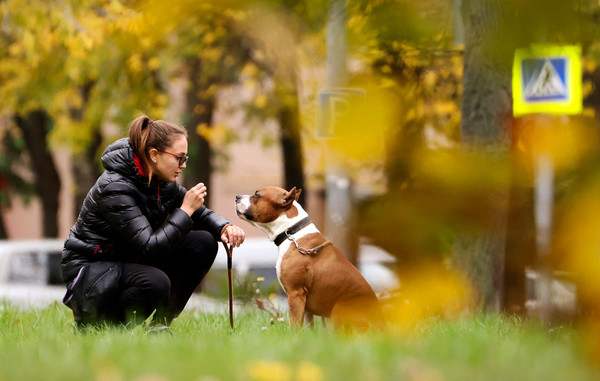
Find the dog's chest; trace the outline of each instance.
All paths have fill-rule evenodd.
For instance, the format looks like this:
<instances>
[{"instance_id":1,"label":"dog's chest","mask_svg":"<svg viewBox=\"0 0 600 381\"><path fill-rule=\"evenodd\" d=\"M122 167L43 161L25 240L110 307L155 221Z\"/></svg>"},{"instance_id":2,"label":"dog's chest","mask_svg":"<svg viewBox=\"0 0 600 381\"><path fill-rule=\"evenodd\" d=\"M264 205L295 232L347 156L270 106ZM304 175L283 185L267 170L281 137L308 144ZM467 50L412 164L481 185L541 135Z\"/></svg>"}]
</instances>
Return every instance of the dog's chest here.
<instances>
[{"instance_id":1,"label":"dog's chest","mask_svg":"<svg viewBox=\"0 0 600 381\"><path fill-rule=\"evenodd\" d=\"M278 248L278 258L276 264L276 271L278 280L283 290L287 293L282 280L282 264L285 257L292 255L301 255L296 248L291 240L288 239L281 243ZM320 233L318 229L313 225L311 224L294 235L294 239L298 240L307 235L313 233Z\"/></svg>"},{"instance_id":2,"label":"dog's chest","mask_svg":"<svg viewBox=\"0 0 600 381\"><path fill-rule=\"evenodd\" d=\"M290 246L291 242L286 240L279 246L278 254L278 258L276 264L276 270L277 278L280 284L284 291L285 292L287 293L282 281L281 276L282 270L281 272L281 267L283 259L286 255L292 255L288 252L290 251Z\"/></svg>"}]
</instances>

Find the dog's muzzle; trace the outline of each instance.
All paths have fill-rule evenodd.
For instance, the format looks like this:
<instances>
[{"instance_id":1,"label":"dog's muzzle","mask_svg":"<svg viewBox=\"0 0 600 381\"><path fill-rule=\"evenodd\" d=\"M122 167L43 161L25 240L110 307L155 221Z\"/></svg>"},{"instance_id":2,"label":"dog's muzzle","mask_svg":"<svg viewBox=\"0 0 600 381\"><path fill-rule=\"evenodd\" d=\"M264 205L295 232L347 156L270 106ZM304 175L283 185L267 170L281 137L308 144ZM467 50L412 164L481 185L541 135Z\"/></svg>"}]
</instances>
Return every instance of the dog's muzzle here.
<instances>
[{"instance_id":1,"label":"dog's muzzle","mask_svg":"<svg viewBox=\"0 0 600 381\"><path fill-rule=\"evenodd\" d=\"M236 198L236 214L240 217L247 220L252 220L253 217L249 211L250 204L248 195L237 195Z\"/></svg>"}]
</instances>

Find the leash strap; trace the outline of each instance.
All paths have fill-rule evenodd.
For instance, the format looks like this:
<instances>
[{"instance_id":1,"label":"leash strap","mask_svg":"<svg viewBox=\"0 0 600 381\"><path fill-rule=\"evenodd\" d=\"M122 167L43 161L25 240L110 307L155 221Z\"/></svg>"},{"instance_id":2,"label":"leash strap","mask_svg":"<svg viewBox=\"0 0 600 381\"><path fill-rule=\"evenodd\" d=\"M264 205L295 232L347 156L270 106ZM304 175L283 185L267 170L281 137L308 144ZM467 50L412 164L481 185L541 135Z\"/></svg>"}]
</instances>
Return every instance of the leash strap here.
<instances>
[{"instance_id":1,"label":"leash strap","mask_svg":"<svg viewBox=\"0 0 600 381\"><path fill-rule=\"evenodd\" d=\"M227 258L228 280L228 284L229 306L229 313L230 323L232 330L234 329L233 306L233 293L232 270L232 258L233 246L229 245L222 241L222 243L227 253Z\"/></svg>"}]
</instances>

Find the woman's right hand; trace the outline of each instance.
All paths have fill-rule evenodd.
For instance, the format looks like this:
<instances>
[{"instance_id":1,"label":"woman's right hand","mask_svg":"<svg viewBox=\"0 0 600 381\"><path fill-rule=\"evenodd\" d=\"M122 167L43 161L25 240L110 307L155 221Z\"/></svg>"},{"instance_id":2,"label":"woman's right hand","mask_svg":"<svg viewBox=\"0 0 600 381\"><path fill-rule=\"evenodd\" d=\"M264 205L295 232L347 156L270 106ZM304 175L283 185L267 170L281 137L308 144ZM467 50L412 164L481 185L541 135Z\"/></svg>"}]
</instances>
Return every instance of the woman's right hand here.
<instances>
[{"instance_id":1,"label":"woman's right hand","mask_svg":"<svg viewBox=\"0 0 600 381\"><path fill-rule=\"evenodd\" d=\"M187 213L190 216L204 204L205 198L207 194L207 190L206 186L202 183L198 183L197 185L188 190L186 194L182 203L181 209Z\"/></svg>"}]
</instances>

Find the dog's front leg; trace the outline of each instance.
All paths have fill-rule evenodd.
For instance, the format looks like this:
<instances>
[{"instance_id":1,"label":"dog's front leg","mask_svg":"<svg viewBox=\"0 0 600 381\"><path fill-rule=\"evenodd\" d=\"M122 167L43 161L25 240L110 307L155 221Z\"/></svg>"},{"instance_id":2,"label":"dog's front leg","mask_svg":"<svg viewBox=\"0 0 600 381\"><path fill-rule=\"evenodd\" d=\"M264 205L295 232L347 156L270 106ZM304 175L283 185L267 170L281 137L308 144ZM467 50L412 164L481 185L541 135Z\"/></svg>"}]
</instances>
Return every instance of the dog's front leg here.
<instances>
[{"instance_id":1,"label":"dog's front leg","mask_svg":"<svg viewBox=\"0 0 600 381\"><path fill-rule=\"evenodd\" d=\"M303 325L305 312L306 300L306 295L304 291L296 291L288 293L288 301L290 312L290 323L292 327L298 327Z\"/></svg>"}]
</instances>

